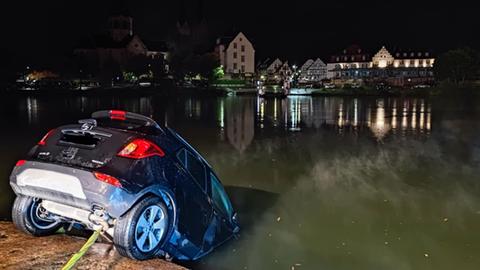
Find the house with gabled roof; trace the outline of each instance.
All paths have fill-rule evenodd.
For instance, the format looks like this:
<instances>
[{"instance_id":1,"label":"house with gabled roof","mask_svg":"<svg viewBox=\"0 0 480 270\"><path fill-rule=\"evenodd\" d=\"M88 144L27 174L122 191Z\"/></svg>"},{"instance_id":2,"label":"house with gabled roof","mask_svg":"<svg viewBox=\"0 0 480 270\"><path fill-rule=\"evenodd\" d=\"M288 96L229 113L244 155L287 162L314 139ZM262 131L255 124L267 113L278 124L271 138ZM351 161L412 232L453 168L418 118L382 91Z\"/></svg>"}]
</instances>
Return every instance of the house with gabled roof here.
<instances>
[{"instance_id":1,"label":"house with gabled roof","mask_svg":"<svg viewBox=\"0 0 480 270\"><path fill-rule=\"evenodd\" d=\"M299 80L300 83L309 83L307 82L315 83L319 83L323 80L327 78L327 65L319 58L315 59L317 60L309 59L304 63L300 69L300 73Z\"/></svg>"},{"instance_id":2,"label":"house with gabled roof","mask_svg":"<svg viewBox=\"0 0 480 270\"><path fill-rule=\"evenodd\" d=\"M98 68L102 69L109 65L114 64L121 68L126 66L132 58L143 57L161 61L164 63L167 58L168 52L166 44L162 42L147 43L134 33L133 28L133 19L130 15L116 14L109 17L106 31L102 33L85 38L80 43L74 50L74 55L78 58L91 60L98 64Z\"/></svg>"},{"instance_id":3,"label":"house with gabled roof","mask_svg":"<svg viewBox=\"0 0 480 270\"><path fill-rule=\"evenodd\" d=\"M246 76L252 76L255 72L255 50L252 44L245 35L241 31L232 37L222 37L217 39L215 50L221 65L222 65L226 74Z\"/></svg>"}]
</instances>

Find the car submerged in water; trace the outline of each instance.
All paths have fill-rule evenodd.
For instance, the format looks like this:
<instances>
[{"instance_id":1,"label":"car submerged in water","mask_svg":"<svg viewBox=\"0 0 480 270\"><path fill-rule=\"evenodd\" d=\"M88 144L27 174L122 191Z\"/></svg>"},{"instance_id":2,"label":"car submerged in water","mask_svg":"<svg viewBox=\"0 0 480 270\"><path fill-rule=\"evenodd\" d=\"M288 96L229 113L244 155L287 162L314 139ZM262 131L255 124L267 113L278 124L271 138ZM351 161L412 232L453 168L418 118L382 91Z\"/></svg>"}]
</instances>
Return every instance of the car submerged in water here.
<instances>
[{"instance_id":1,"label":"car submerged in water","mask_svg":"<svg viewBox=\"0 0 480 270\"><path fill-rule=\"evenodd\" d=\"M12 218L16 227L26 233L36 236L45 236L55 233L60 227L77 226L91 230L101 230L109 237L120 254L133 259L142 260L163 256L180 260L197 260L231 238L240 230L230 200L217 176L202 156L172 129L160 126L150 118L129 112L112 110L93 113L91 119L81 120L76 124L63 126L48 132L38 144L31 149L26 160L18 161L10 177L10 184L17 196L12 209Z\"/></svg>"}]
</instances>

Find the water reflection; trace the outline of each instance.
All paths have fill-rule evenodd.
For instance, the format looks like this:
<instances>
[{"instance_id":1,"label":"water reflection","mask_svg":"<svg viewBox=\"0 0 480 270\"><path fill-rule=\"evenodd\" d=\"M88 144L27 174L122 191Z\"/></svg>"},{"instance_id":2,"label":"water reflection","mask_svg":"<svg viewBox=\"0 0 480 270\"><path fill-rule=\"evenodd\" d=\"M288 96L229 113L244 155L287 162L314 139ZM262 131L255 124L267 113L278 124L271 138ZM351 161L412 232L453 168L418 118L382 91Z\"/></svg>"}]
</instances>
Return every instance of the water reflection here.
<instances>
[{"instance_id":1,"label":"water reflection","mask_svg":"<svg viewBox=\"0 0 480 270\"><path fill-rule=\"evenodd\" d=\"M255 131L254 130L254 100L242 101L238 99L228 98L226 101L226 106L227 124L226 122L227 136L228 140L239 152L243 152L250 145L253 140Z\"/></svg>"},{"instance_id":2,"label":"water reflection","mask_svg":"<svg viewBox=\"0 0 480 270\"><path fill-rule=\"evenodd\" d=\"M427 99L375 98L307 97L291 97L284 99L276 98L268 99L253 97L231 97L209 100L190 98L183 100L183 107L180 112L175 102L164 101L149 96L145 97L128 98L116 97L106 99L101 97L73 97L62 100L63 108L55 108L67 113L86 115L98 108L104 109L119 108L140 113L154 117L165 125L175 125L175 121L191 120L195 121L214 118L217 125L219 137L225 139L225 136L234 148L241 152L254 140L256 128L262 129L266 128L281 129L287 132L298 132L303 130L330 129L339 134L364 134L369 132L376 140L382 140L390 136L402 136L429 135L432 127L431 104ZM28 124L36 125L52 113L48 108L51 101L34 97L29 97L19 100L18 110L20 114L25 114Z\"/></svg>"},{"instance_id":3,"label":"water reflection","mask_svg":"<svg viewBox=\"0 0 480 270\"><path fill-rule=\"evenodd\" d=\"M333 97L323 98L301 97L292 97L287 99L258 99L257 114L257 119L262 129L266 125L276 127L283 123L286 130L291 131L300 131L304 129L318 129L324 127L334 127L338 133L358 131L368 127L376 139L380 140L391 134L397 134L399 129L412 135L421 134L428 134L431 128L431 106L425 99L412 99L404 100L393 98L366 99L350 98L339 98ZM277 106L280 102L283 106ZM284 118L278 118L281 114Z\"/></svg>"},{"instance_id":4,"label":"water reflection","mask_svg":"<svg viewBox=\"0 0 480 270\"><path fill-rule=\"evenodd\" d=\"M152 116L159 122L177 130L205 156L225 184L236 206L242 226L240 240L215 251L206 261L205 269L342 269L477 269L480 262L478 255L480 237L477 232L480 225L480 185L478 181L480 158L479 129L480 103L448 102L437 99L405 98L301 97L270 99L251 97L205 98L180 98L117 96L91 96L87 97L20 97L2 101L0 118L11 130L0 135L9 144L0 157L1 179L8 179L11 168L50 128L87 117L95 110L117 108ZM0 183L0 217L9 217L13 194L6 180Z\"/></svg>"},{"instance_id":5,"label":"water reflection","mask_svg":"<svg viewBox=\"0 0 480 270\"><path fill-rule=\"evenodd\" d=\"M26 104L27 109L28 121L30 123L37 123L38 119L38 104L37 99L29 97L26 99L27 105Z\"/></svg>"}]
</instances>

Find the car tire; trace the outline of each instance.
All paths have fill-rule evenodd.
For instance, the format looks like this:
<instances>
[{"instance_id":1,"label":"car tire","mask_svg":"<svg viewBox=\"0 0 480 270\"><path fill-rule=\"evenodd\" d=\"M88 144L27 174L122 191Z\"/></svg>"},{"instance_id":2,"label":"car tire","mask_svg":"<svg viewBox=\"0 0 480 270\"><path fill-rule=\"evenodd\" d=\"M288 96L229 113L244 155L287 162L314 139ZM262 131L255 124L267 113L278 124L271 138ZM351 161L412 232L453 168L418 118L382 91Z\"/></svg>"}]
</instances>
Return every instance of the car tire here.
<instances>
[{"instance_id":1,"label":"car tire","mask_svg":"<svg viewBox=\"0 0 480 270\"><path fill-rule=\"evenodd\" d=\"M138 203L123 216L117 219L115 226L113 241L118 252L123 256L138 260L146 260L155 257L163 245L169 232L170 220L167 207L161 198L157 197L147 197Z\"/></svg>"},{"instance_id":2,"label":"car tire","mask_svg":"<svg viewBox=\"0 0 480 270\"><path fill-rule=\"evenodd\" d=\"M35 236L46 236L54 234L63 224L59 221L49 219L45 217L40 217L38 212L42 209L40 205L41 200L35 199L31 197L25 196L17 196L14 202L12 210L12 220L14 224L17 228L25 233Z\"/></svg>"}]
</instances>

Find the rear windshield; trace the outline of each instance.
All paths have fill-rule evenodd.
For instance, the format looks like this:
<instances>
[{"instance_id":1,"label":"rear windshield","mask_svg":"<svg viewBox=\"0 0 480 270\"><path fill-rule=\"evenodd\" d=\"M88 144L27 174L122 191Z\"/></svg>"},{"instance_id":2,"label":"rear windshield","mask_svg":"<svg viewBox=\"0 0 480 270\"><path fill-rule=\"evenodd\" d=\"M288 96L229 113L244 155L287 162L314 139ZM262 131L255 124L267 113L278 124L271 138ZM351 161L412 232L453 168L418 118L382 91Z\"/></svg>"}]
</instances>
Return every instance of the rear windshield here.
<instances>
[{"instance_id":1,"label":"rear windshield","mask_svg":"<svg viewBox=\"0 0 480 270\"><path fill-rule=\"evenodd\" d=\"M123 120L114 120L107 118L99 118L101 119L96 119L99 126L125 130L132 130L137 129L145 125L143 121L137 121L133 119Z\"/></svg>"},{"instance_id":2,"label":"rear windshield","mask_svg":"<svg viewBox=\"0 0 480 270\"><path fill-rule=\"evenodd\" d=\"M98 126L123 130L134 131L144 133L151 133L155 130L157 130L152 126L145 126L145 122L140 120L131 119L123 120L113 120L109 118L100 118L95 120L97 120L97 122Z\"/></svg>"},{"instance_id":3,"label":"rear windshield","mask_svg":"<svg viewBox=\"0 0 480 270\"><path fill-rule=\"evenodd\" d=\"M88 148L95 148L100 139L89 134L85 134L65 133L67 134L63 134L59 142L62 145L68 145L81 147L82 146Z\"/></svg>"}]
</instances>

